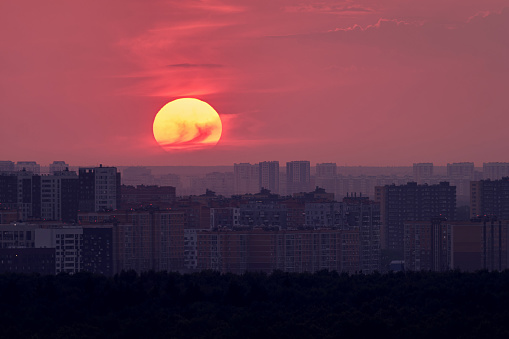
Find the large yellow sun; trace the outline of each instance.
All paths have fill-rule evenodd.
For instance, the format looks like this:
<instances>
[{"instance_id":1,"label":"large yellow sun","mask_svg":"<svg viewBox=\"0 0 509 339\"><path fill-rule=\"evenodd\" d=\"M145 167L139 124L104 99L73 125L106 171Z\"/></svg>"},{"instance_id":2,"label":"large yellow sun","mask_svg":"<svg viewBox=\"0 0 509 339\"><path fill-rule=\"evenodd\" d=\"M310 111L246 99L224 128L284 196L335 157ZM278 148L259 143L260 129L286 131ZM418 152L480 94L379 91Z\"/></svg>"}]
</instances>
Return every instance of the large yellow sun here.
<instances>
[{"instance_id":1,"label":"large yellow sun","mask_svg":"<svg viewBox=\"0 0 509 339\"><path fill-rule=\"evenodd\" d=\"M217 112L206 102L193 98L182 98L170 102L161 108L154 119L153 128L153 133L156 140L165 150L192 149L198 149L216 145L220 138L222 133L222 125L221 120Z\"/></svg>"}]
</instances>

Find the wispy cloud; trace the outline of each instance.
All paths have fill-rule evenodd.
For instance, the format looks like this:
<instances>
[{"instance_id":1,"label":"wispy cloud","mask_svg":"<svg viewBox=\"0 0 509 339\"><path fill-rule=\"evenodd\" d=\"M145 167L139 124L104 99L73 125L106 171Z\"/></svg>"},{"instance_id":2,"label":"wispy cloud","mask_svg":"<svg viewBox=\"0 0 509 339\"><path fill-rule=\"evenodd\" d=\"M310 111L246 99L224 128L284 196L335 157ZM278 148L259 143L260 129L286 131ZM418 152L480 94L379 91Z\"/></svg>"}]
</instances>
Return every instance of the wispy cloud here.
<instances>
[{"instance_id":1,"label":"wispy cloud","mask_svg":"<svg viewBox=\"0 0 509 339\"><path fill-rule=\"evenodd\" d=\"M173 68L219 68L224 66L221 64L207 63L199 64L185 63L182 63L178 64L172 64L168 65L168 67Z\"/></svg>"}]
</instances>

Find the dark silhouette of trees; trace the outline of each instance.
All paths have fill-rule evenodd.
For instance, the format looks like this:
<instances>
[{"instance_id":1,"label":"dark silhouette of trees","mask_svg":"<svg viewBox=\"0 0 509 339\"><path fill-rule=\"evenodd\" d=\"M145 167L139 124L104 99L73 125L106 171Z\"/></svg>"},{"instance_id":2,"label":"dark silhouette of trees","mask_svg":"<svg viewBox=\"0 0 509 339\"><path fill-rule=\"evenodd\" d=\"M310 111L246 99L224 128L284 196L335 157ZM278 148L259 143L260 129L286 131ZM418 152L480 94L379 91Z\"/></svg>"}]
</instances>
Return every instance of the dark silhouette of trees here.
<instances>
[{"instance_id":1,"label":"dark silhouette of trees","mask_svg":"<svg viewBox=\"0 0 509 339\"><path fill-rule=\"evenodd\" d=\"M454 271L444 273L424 272L410 272L363 275L351 275L325 271L297 274L278 271L271 273L222 274L212 271L190 274L162 272L149 272L138 274L129 270L111 278L87 273L51 276L8 274L0 275L0 322L2 337L73 338L116 338L125 337L184 338L237 337L258 338L263 337L300 338L317 337L328 338L347 337L390 336L424 338L437 337L474 338L485 337L498 338L509 337L509 271L466 273Z\"/></svg>"}]
</instances>

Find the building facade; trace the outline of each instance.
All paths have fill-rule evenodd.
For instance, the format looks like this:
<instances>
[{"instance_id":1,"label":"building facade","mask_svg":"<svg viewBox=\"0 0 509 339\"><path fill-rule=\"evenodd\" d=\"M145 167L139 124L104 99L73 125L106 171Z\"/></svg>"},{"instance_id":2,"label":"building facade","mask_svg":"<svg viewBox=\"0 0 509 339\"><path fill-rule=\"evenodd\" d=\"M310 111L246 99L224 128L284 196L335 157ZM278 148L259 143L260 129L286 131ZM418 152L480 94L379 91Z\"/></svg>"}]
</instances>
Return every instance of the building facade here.
<instances>
[{"instance_id":1,"label":"building facade","mask_svg":"<svg viewBox=\"0 0 509 339\"><path fill-rule=\"evenodd\" d=\"M404 239L404 222L409 221L430 220L434 218L446 218L449 220L455 220L456 212L456 186L450 186L448 182L443 182L437 185L419 185L413 181L403 186L390 185L376 188L377 192L376 196L380 203L382 223L381 233L382 249L387 249L395 251L403 257Z\"/></svg>"},{"instance_id":2,"label":"building facade","mask_svg":"<svg viewBox=\"0 0 509 339\"><path fill-rule=\"evenodd\" d=\"M271 193L276 194L280 194L279 183L279 161L265 161L259 163L259 189L265 189L270 190Z\"/></svg>"},{"instance_id":3,"label":"building facade","mask_svg":"<svg viewBox=\"0 0 509 339\"><path fill-rule=\"evenodd\" d=\"M287 185L286 190L288 195L291 195L295 193L305 192L309 192L311 190L310 167L310 161L292 161L286 163L286 173Z\"/></svg>"}]
</instances>

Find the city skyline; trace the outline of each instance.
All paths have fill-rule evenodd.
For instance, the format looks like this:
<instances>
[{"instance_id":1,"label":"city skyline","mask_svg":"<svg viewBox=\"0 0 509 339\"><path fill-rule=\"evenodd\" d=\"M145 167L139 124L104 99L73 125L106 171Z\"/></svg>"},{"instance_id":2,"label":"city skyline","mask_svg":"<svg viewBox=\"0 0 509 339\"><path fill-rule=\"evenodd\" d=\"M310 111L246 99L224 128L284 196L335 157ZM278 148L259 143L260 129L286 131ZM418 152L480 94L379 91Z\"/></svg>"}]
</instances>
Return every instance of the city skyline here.
<instances>
[{"instance_id":1,"label":"city skyline","mask_svg":"<svg viewBox=\"0 0 509 339\"><path fill-rule=\"evenodd\" d=\"M33 160L44 165L63 158L69 164L89 165L144 166L223 165L247 162L257 163L275 159L282 163L305 159L313 164L335 162L339 165L372 166L398 166L429 162L444 166L449 162L505 162L507 158L505 147L509 140L504 128L509 107L505 94L509 54L509 7L504 0L468 1L387 1L382 4L371 0L333 0L301 2L228 0L145 2L139 0L77 3L58 1L47 3L28 0L2 3L0 14L1 93L3 122L0 127L3 160ZM153 138L152 126L156 113L169 101L186 96L206 101L218 112L223 124L223 134L217 145L208 149L164 151Z\"/></svg>"}]
</instances>

